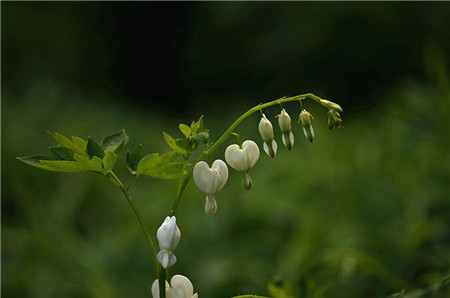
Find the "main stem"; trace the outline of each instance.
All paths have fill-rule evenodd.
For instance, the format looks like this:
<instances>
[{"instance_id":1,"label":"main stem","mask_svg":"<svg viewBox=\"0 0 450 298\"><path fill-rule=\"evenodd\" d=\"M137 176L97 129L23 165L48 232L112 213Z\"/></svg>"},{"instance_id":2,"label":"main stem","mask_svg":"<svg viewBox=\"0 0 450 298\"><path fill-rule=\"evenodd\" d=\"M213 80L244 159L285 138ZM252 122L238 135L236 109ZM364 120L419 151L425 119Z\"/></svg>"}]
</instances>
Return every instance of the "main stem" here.
<instances>
[{"instance_id":1,"label":"main stem","mask_svg":"<svg viewBox=\"0 0 450 298\"><path fill-rule=\"evenodd\" d=\"M158 276L159 269L157 257L157 252L154 244L150 234L147 229L145 225L142 217L139 211L135 205L131 197L128 192L127 188L124 187L124 186L118 177L111 171L107 175L110 180L122 191L134 212L143 230L152 254L153 261L155 265L156 273Z\"/></svg>"},{"instance_id":2,"label":"main stem","mask_svg":"<svg viewBox=\"0 0 450 298\"><path fill-rule=\"evenodd\" d=\"M307 93L308 94L299 95L292 97L286 97L275 100L262 104L256 106L250 109L236 120L223 134L212 146L204 150L201 154L197 160L194 165L203 160L209 155L210 155L232 134L234 130L241 122L254 113L260 111L264 108L283 103L288 102L297 101L301 102L303 100L308 98L320 103L320 98L313 94ZM194 166L192 166L189 172L185 177L178 190L176 199L172 207L171 214L175 216L177 215L178 206L185 188L192 176Z\"/></svg>"}]
</instances>

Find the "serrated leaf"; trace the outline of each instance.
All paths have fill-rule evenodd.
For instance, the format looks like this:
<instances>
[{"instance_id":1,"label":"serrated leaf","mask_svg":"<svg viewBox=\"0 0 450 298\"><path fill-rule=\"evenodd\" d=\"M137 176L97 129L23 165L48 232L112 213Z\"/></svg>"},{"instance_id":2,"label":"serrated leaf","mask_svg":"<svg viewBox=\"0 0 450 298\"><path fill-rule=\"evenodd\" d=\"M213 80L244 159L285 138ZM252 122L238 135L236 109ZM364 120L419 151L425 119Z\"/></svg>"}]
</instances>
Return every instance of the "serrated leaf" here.
<instances>
[{"instance_id":1,"label":"serrated leaf","mask_svg":"<svg viewBox=\"0 0 450 298\"><path fill-rule=\"evenodd\" d=\"M78 163L82 165L85 170L95 171L100 173L105 174L106 172L103 167L103 161L99 157L95 156L91 159L88 158L82 155L76 154L75 153L74 158Z\"/></svg>"},{"instance_id":2,"label":"serrated leaf","mask_svg":"<svg viewBox=\"0 0 450 298\"><path fill-rule=\"evenodd\" d=\"M180 154L182 154L186 153L186 149L183 148L178 145L177 144L177 140L173 139L171 136L164 132L163 131L163 135L166 142L174 151Z\"/></svg>"},{"instance_id":3,"label":"serrated leaf","mask_svg":"<svg viewBox=\"0 0 450 298\"><path fill-rule=\"evenodd\" d=\"M134 150L130 151L127 152L126 156L126 160L127 166L130 172L134 175L136 175L137 171L137 167L142 158L145 156L142 144L139 144Z\"/></svg>"},{"instance_id":4,"label":"serrated leaf","mask_svg":"<svg viewBox=\"0 0 450 298\"><path fill-rule=\"evenodd\" d=\"M17 157L17 159L18 159L25 163L29 164L29 165L41 168L43 165L41 162L41 160L55 160L55 157L51 156L41 155L34 155L36 156L21 157Z\"/></svg>"},{"instance_id":5,"label":"serrated leaf","mask_svg":"<svg viewBox=\"0 0 450 298\"><path fill-rule=\"evenodd\" d=\"M89 136L86 149L86 152L90 158L94 158L92 157L96 156L102 159L105 155L104 149L96 142L91 138Z\"/></svg>"},{"instance_id":6,"label":"serrated leaf","mask_svg":"<svg viewBox=\"0 0 450 298\"><path fill-rule=\"evenodd\" d=\"M68 148L59 146L57 147L51 147L49 148L51 152L56 158L57 159L63 160L74 161L73 157L75 153L74 151Z\"/></svg>"},{"instance_id":7,"label":"serrated leaf","mask_svg":"<svg viewBox=\"0 0 450 298\"><path fill-rule=\"evenodd\" d=\"M47 132L60 146L68 148L78 154L83 154L85 150L86 146L86 141L85 141L80 138L76 137L71 138L75 141L73 142L71 141L67 138L61 134L57 133L52 134L51 132L47 131Z\"/></svg>"},{"instance_id":8,"label":"serrated leaf","mask_svg":"<svg viewBox=\"0 0 450 298\"><path fill-rule=\"evenodd\" d=\"M85 171L85 169L82 165L75 161L61 160L43 160L40 162L44 165L43 169L60 172L81 172Z\"/></svg>"},{"instance_id":9,"label":"serrated leaf","mask_svg":"<svg viewBox=\"0 0 450 298\"><path fill-rule=\"evenodd\" d=\"M183 162L178 162L174 163L170 163L163 166L158 167L154 168L149 168L145 170L142 174L148 175L159 179L176 179L180 177L183 166Z\"/></svg>"},{"instance_id":10,"label":"serrated leaf","mask_svg":"<svg viewBox=\"0 0 450 298\"><path fill-rule=\"evenodd\" d=\"M104 151L108 151L108 150L112 151L117 154L118 154L127 142L128 142L129 138L125 131L125 130L122 129L121 131L109 136L105 137L102 142L101 145L103 147Z\"/></svg>"},{"instance_id":11,"label":"serrated leaf","mask_svg":"<svg viewBox=\"0 0 450 298\"><path fill-rule=\"evenodd\" d=\"M191 128L185 124L181 123L180 125L179 123L179 128L182 133L183 133L186 138L189 138L191 134Z\"/></svg>"},{"instance_id":12,"label":"serrated leaf","mask_svg":"<svg viewBox=\"0 0 450 298\"><path fill-rule=\"evenodd\" d=\"M108 150L105 155L102 162L103 162L103 167L106 172L109 172L114 166L117 161L117 155L113 152Z\"/></svg>"},{"instance_id":13,"label":"serrated leaf","mask_svg":"<svg viewBox=\"0 0 450 298\"><path fill-rule=\"evenodd\" d=\"M137 167L137 175L142 175L142 174L151 176L155 178L164 179L174 179L179 178L184 163L176 162L177 163L171 162L179 155L173 151L164 154L160 156L158 153L149 154L142 158Z\"/></svg>"}]
</instances>

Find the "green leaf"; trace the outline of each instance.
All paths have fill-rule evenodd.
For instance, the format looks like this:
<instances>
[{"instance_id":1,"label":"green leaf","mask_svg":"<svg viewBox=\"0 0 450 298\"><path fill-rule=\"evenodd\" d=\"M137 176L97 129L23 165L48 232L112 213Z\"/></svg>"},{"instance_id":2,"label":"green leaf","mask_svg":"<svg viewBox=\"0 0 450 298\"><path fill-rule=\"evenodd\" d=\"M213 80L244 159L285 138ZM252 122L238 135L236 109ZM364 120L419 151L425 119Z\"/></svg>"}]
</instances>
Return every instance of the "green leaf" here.
<instances>
[{"instance_id":1,"label":"green leaf","mask_svg":"<svg viewBox=\"0 0 450 298\"><path fill-rule=\"evenodd\" d=\"M194 136L190 137L198 143L202 143L206 144L208 142L209 138L209 131L206 129L205 129L193 135Z\"/></svg>"},{"instance_id":2,"label":"green leaf","mask_svg":"<svg viewBox=\"0 0 450 298\"><path fill-rule=\"evenodd\" d=\"M75 161L61 160L41 160L41 162L44 166L43 169L60 172L81 172L85 171L85 169L82 165Z\"/></svg>"},{"instance_id":3,"label":"green leaf","mask_svg":"<svg viewBox=\"0 0 450 298\"><path fill-rule=\"evenodd\" d=\"M191 130L191 134L195 134L198 130L202 130L203 128L203 114L196 123L194 120L191 124L190 128Z\"/></svg>"},{"instance_id":4,"label":"green leaf","mask_svg":"<svg viewBox=\"0 0 450 298\"><path fill-rule=\"evenodd\" d=\"M134 175L136 175L137 171L137 167L139 163L144 156L144 152L142 144L139 144L134 150L130 151L127 152L126 156L126 160L127 166L130 172Z\"/></svg>"},{"instance_id":5,"label":"green leaf","mask_svg":"<svg viewBox=\"0 0 450 298\"><path fill-rule=\"evenodd\" d=\"M50 147L50 150L52 154L57 158L55 159L63 160L74 161L73 157L75 153L75 152L68 148L59 146L57 147Z\"/></svg>"},{"instance_id":6,"label":"green leaf","mask_svg":"<svg viewBox=\"0 0 450 298\"><path fill-rule=\"evenodd\" d=\"M96 142L91 138L89 136L86 149L86 152L90 158L96 156L100 158L103 158L105 155L104 149Z\"/></svg>"},{"instance_id":7,"label":"green leaf","mask_svg":"<svg viewBox=\"0 0 450 298\"><path fill-rule=\"evenodd\" d=\"M64 136L58 133L56 133L52 134L51 132L47 131L60 146L68 148L78 154L83 154L85 151L86 145L86 141L80 138L76 137L72 137L73 141L73 142Z\"/></svg>"},{"instance_id":8,"label":"green leaf","mask_svg":"<svg viewBox=\"0 0 450 298\"><path fill-rule=\"evenodd\" d=\"M55 157L51 156L41 155L37 155L35 156L21 157L16 157L23 162L35 167L42 168L43 164L40 162L43 160L55 160Z\"/></svg>"},{"instance_id":9,"label":"green leaf","mask_svg":"<svg viewBox=\"0 0 450 298\"><path fill-rule=\"evenodd\" d=\"M163 135L166 142L174 151L180 154L182 154L186 153L186 149L183 148L178 145L177 142L178 140L173 139L171 136L164 132L163 131Z\"/></svg>"},{"instance_id":10,"label":"green leaf","mask_svg":"<svg viewBox=\"0 0 450 298\"><path fill-rule=\"evenodd\" d=\"M185 124L181 123L180 125L179 123L179 128L182 133L183 133L186 138L186 139L190 137L191 133L191 131L190 127Z\"/></svg>"},{"instance_id":11,"label":"green leaf","mask_svg":"<svg viewBox=\"0 0 450 298\"><path fill-rule=\"evenodd\" d=\"M179 155L174 151L163 154L160 157L158 153L149 154L143 157L140 161L137 167L137 176L142 174L151 176L155 178L164 179L178 179L181 173L183 166L183 162L171 162Z\"/></svg>"},{"instance_id":12,"label":"green leaf","mask_svg":"<svg viewBox=\"0 0 450 298\"><path fill-rule=\"evenodd\" d=\"M18 157L18 159L28 164L38 168L51 171L66 172L80 172L86 170L82 166L75 161L57 160L51 156L31 156L29 157Z\"/></svg>"},{"instance_id":13,"label":"green leaf","mask_svg":"<svg viewBox=\"0 0 450 298\"><path fill-rule=\"evenodd\" d=\"M118 154L127 142L128 142L129 138L125 131L126 130L122 130L112 135L108 136L104 138L101 144L105 152L109 150L112 151L117 154Z\"/></svg>"},{"instance_id":14,"label":"green leaf","mask_svg":"<svg viewBox=\"0 0 450 298\"><path fill-rule=\"evenodd\" d=\"M105 155L103 159L103 166L106 172L107 172L111 171L115 164L117 160L117 155L113 152L108 150Z\"/></svg>"},{"instance_id":15,"label":"green leaf","mask_svg":"<svg viewBox=\"0 0 450 298\"><path fill-rule=\"evenodd\" d=\"M84 169L85 170L95 171L100 173L105 174L106 172L103 167L103 161L99 157L95 156L91 159L88 158L82 155L76 154L75 153L74 158Z\"/></svg>"}]
</instances>

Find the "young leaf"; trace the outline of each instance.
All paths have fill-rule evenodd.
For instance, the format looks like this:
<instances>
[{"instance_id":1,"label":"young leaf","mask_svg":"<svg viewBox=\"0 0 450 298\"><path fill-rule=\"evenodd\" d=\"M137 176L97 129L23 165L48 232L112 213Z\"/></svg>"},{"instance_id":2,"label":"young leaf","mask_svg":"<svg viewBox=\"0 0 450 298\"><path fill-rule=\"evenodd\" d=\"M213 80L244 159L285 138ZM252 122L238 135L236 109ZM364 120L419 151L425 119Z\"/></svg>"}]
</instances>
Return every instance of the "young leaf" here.
<instances>
[{"instance_id":1,"label":"young leaf","mask_svg":"<svg viewBox=\"0 0 450 298\"><path fill-rule=\"evenodd\" d=\"M177 162L178 163L171 162L179 155L173 151L164 154L160 156L158 153L149 154L142 158L137 167L137 176L142 174L151 176L155 178L164 179L174 179L179 178L182 170L183 163Z\"/></svg>"},{"instance_id":2,"label":"young leaf","mask_svg":"<svg viewBox=\"0 0 450 298\"><path fill-rule=\"evenodd\" d=\"M96 156L94 156L91 160L86 157L82 155L74 154L74 158L83 168L85 170L95 171L100 173L105 174L106 172L103 167L103 160Z\"/></svg>"},{"instance_id":3,"label":"young leaf","mask_svg":"<svg viewBox=\"0 0 450 298\"><path fill-rule=\"evenodd\" d=\"M106 172L109 172L114 166L117 160L117 155L111 151L108 150L105 155L103 159L103 166Z\"/></svg>"},{"instance_id":4,"label":"young leaf","mask_svg":"<svg viewBox=\"0 0 450 298\"><path fill-rule=\"evenodd\" d=\"M80 138L76 137L72 137L73 141L73 142L64 136L58 133L56 133L52 134L51 132L47 131L60 146L68 148L78 154L83 154L85 151L86 145L86 141L85 141Z\"/></svg>"},{"instance_id":5,"label":"young leaf","mask_svg":"<svg viewBox=\"0 0 450 298\"><path fill-rule=\"evenodd\" d=\"M60 172L81 172L85 171L85 169L82 165L75 161L61 160L41 160L41 162L44 166L43 169Z\"/></svg>"},{"instance_id":6,"label":"young leaf","mask_svg":"<svg viewBox=\"0 0 450 298\"><path fill-rule=\"evenodd\" d=\"M186 139L190 137L191 133L191 131L190 127L182 123L180 125L179 123L179 128L182 133L183 133L186 138Z\"/></svg>"},{"instance_id":7,"label":"young leaf","mask_svg":"<svg viewBox=\"0 0 450 298\"><path fill-rule=\"evenodd\" d=\"M97 143L91 138L89 137L87 144L86 152L90 158L96 156L100 158L103 158L105 154L104 149Z\"/></svg>"},{"instance_id":8,"label":"young leaf","mask_svg":"<svg viewBox=\"0 0 450 298\"><path fill-rule=\"evenodd\" d=\"M103 147L104 151L108 151L108 150L112 151L117 154L120 152L124 145L128 142L129 138L126 133L124 129L121 130L121 131L109 136L105 137L102 142L101 145Z\"/></svg>"},{"instance_id":9,"label":"young leaf","mask_svg":"<svg viewBox=\"0 0 450 298\"><path fill-rule=\"evenodd\" d=\"M209 138L209 131L206 129L205 129L193 135L192 138L194 140L198 143L202 142L202 143L206 144L208 142Z\"/></svg>"},{"instance_id":10,"label":"young leaf","mask_svg":"<svg viewBox=\"0 0 450 298\"><path fill-rule=\"evenodd\" d=\"M127 152L126 156L126 160L127 166L130 172L134 175L136 175L137 167L139 163L144 156L144 152L142 144L139 144L134 150L130 151Z\"/></svg>"},{"instance_id":11,"label":"young leaf","mask_svg":"<svg viewBox=\"0 0 450 298\"><path fill-rule=\"evenodd\" d=\"M70 149L66 147L62 147L58 146L59 147L50 147L50 150L53 155L59 160L63 160L74 161L73 157L75 153L75 152Z\"/></svg>"},{"instance_id":12,"label":"young leaf","mask_svg":"<svg viewBox=\"0 0 450 298\"><path fill-rule=\"evenodd\" d=\"M186 149L183 148L177 145L177 141L171 137L171 136L164 132L163 131L163 135L166 142L174 151L180 154L182 154L186 153Z\"/></svg>"}]
</instances>

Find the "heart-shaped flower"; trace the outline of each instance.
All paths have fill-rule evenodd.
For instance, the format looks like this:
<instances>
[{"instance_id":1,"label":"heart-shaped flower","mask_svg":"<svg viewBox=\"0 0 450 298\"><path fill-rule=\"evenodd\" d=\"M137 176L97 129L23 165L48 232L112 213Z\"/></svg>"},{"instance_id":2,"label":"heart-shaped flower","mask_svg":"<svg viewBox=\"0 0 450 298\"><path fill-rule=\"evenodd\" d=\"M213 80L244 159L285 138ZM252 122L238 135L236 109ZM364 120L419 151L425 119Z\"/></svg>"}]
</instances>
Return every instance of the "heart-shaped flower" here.
<instances>
[{"instance_id":1,"label":"heart-shaped flower","mask_svg":"<svg viewBox=\"0 0 450 298\"><path fill-rule=\"evenodd\" d=\"M247 140L243 142L241 147L236 144L233 144L227 147L225 151L225 159L229 166L238 171L243 172L244 177L243 181L243 185L245 189L249 190L251 188L252 184L251 178L248 174L249 169L253 167L259 158L260 154L259 148L253 140Z\"/></svg>"},{"instance_id":2,"label":"heart-shaped flower","mask_svg":"<svg viewBox=\"0 0 450 298\"><path fill-rule=\"evenodd\" d=\"M228 178L228 169L226 163L219 159L215 160L210 169L206 162L202 161L198 162L195 166L193 172L193 178L195 183L199 189L207 195L206 199L205 210L206 214L215 214L217 210L217 204L214 195L220 190L221 190L226 183Z\"/></svg>"},{"instance_id":3,"label":"heart-shaped flower","mask_svg":"<svg viewBox=\"0 0 450 298\"><path fill-rule=\"evenodd\" d=\"M166 298L199 298L197 293L194 294L194 289L192 284L190 280L186 277L182 275L174 275L171 279L171 285L169 285L167 281L165 285L166 289ZM152 285L152 294L153 298L160 298L158 278Z\"/></svg>"}]
</instances>

